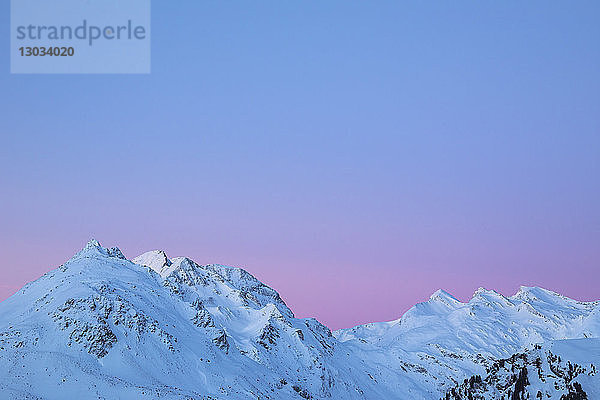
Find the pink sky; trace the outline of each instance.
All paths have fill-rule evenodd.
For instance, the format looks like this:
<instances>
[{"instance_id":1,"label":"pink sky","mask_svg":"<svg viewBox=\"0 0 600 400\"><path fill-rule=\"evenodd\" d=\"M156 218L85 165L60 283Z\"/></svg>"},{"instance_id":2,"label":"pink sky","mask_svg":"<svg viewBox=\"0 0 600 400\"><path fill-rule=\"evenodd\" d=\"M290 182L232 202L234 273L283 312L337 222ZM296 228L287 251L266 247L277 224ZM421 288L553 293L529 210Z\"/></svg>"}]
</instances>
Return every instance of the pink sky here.
<instances>
[{"instance_id":1,"label":"pink sky","mask_svg":"<svg viewBox=\"0 0 600 400\"><path fill-rule=\"evenodd\" d=\"M276 288L298 317L314 316L334 329L353 326L362 323L395 319L417 302L426 300L437 288L443 288L462 300L467 300L479 286L497 290L506 295L513 295L521 285L546 287L580 300L595 300L599 298L595 270L582 268L593 263L597 256L596 250L585 255L585 246L580 243L570 244L576 257L561 257L555 246L548 246L546 253L535 248L525 249L515 243L488 243L488 247L472 247L468 238L454 237L446 242L447 248L437 248L435 252L424 243L421 249L399 244L393 249L394 256L405 260L392 265L387 254L381 252L387 247L392 248L392 243L363 243L363 248L348 247L348 254L340 255L326 249L315 247L312 253L307 253L303 245L287 246L285 255L272 249L241 245L235 255L233 246L220 247L209 243L199 245L181 237L163 238L168 246L162 246L170 256L189 256L199 263L219 262L243 266L242 260L248 260L244 267L264 282ZM0 298L4 299L23 284L58 266L82 247L87 239L73 238L68 241L52 237L40 242L15 243L3 251L4 257L12 262L2 264L3 276L10 277L0 285ZM149 247L132 239L121 239L121 248L128 258L159 246L152 242ZM576 275L561 266L569 264L580 267ZM112 246L120 243L104 241L103 245ZM490 253L497 253L498 257L488 258ZM464 267L470 265L481 265L481 267ZM362 251L369 256L360 257ZM136 234L144 234L135 228ZM532 267L525 267L525 262Z\"/></svg>"}]
</instances>

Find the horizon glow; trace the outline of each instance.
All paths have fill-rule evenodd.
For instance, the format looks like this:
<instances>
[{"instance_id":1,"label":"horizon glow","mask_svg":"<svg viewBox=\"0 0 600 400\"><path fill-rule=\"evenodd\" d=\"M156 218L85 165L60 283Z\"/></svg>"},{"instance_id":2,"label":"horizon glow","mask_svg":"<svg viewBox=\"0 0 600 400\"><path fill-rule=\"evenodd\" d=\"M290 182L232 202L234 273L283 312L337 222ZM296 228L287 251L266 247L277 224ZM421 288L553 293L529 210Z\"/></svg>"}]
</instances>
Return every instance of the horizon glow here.
<instances>
[{"instance_id":1,"label":"horizon glow","mask_svg":"<svg viewBox=\"0 0 600 400\"><path fill-rule=\"evenodd\" d=\"M162 249L171 257L186 256L201 264L216 263L242 267L278 291L297 317L315 317L333 329L394 319L441 288L465 302L479 286L510 296L522 285L543 287L579 300L600 300L600 47L599 2L534 2L403 4L385 1L376 7L357 2L308 2L300 4L262 3L230 7L221 3L152 4L152 75L9 76L9 54L0 53L5 72L0 75L0 183L0 300L70 258L93 236L104 246L118 246L129 259L149 250ZM3 12L0 19L8 27L10 12Z\"/></svg>"}]
</instances>

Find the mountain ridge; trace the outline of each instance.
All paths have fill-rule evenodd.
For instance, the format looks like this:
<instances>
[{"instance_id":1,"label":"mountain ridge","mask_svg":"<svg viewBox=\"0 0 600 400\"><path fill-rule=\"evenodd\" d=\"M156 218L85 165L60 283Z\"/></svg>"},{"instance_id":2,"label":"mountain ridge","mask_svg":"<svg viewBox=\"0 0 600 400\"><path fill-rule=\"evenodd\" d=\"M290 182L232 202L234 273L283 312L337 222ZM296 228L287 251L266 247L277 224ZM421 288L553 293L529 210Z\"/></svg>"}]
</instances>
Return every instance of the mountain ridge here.
<instances>
[{"instance_id":1,"label":"mountain ridge","mask_svg":"<svg viewBox=\"0 0 600 400\"><path fill-rule=\"evenodd\" d=\"M472 390L457 386L470 376L488 376L499 361L565 340L583 340L591 349L600 334L600 302L578 302L545 289L523 287L510 298L486 289L478 289L469 302L461 302L443 290L436 291L429 300L415 305L397 320L365 324L333 332L314 318L296 318L277 292L241 268L213 264L201 265L186 257L169 258L163 251L150 251L128 261L117 247L105 248L93 239L69 261L24 287L0 305L0 376L6 376L0 387L11 398L57 398L54 392L59 387L62 394L93 393L89 398L174 398L215 399L222 398L309 399L343 398L354 399L439 399L451 391ZM577 386L570 381L553 392L537 382L535 388L560 397ZM595 393L598 378L591 376L589 381L582 381L583 389ZM513 379L510 373L501 379Z\"/></svg>"}]
</instances>

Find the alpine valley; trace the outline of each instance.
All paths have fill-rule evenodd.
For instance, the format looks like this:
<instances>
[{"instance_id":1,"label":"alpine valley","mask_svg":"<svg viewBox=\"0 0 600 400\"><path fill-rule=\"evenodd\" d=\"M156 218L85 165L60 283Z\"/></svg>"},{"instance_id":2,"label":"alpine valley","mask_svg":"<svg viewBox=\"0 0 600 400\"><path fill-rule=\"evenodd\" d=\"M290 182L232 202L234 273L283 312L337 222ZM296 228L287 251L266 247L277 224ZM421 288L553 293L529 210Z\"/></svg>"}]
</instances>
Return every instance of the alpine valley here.
<instances>
[{"instance_id":1,"label":"alpine valley","mask_svg":"<svg viewBox=\"0 0 600 400\"><path fill-rule=\"evenodd\" d=\"M276 292L242 269L218 265L200 265L187 258L168 258L163 251L152 251L128 261L118 248L105 248L93 239L69 261L18 291L0 304L0 399L338 399L504 399L600 400L600 302L579 302L541 288L524 287L510 297L480 288L468 303L461 302L440 289L428 301L415 305L398 320L364 325L333 332L314 318L297 319Z\"/></svg>"}]
</instances>

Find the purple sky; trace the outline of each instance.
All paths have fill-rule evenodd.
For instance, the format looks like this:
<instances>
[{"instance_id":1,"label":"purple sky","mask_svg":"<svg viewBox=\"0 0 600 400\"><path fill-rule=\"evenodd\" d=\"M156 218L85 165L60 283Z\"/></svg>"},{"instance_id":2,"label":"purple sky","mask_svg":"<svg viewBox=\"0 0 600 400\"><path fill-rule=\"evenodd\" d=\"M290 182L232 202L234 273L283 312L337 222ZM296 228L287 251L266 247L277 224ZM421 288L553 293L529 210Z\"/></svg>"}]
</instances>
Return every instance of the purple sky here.
<instances>
[{"instance_id":1,"label":"purple sky","mask_svg":"<svg viewBox=\"0 0 600 400\"><path fill-rule=\"evenodd\" d=\"M270 2L232 6L222 2L153 3L153 73L148 76L10 76L8 54L1 52L0 100L0 299L67 260L93 236L106 246L118 245L129 258L149 249L164 249L171 257L185 255L200 263L218 263L241 266L278 290L298 316L315 316L333 328L394 318L441 287L466 301L479 285L511 295L522 285L542 286L581 300L600 299L600 32L600 2L498 2L382 3L309 1L296 4ZM0 16L1 26L8 26L8 3Z\"/></svg>"}]
</instances>

